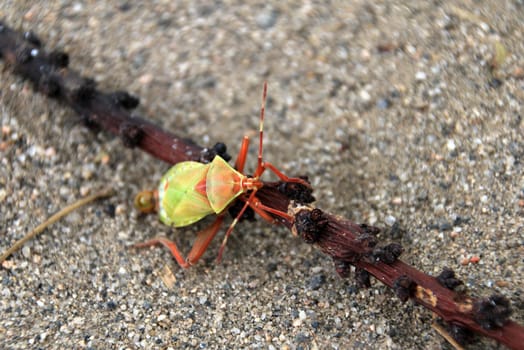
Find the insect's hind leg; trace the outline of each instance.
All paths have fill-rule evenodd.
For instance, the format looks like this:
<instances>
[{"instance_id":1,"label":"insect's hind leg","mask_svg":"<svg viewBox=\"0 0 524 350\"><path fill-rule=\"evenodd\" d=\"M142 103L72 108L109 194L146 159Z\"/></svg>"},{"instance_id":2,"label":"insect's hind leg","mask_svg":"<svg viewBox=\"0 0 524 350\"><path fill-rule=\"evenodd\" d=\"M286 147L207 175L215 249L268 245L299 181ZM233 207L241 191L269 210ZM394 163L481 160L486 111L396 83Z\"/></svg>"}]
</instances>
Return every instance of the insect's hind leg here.
<instances>
[{"instance_id":1,"label":"insect's hind leg","mask_svg":"<svg viewBox=\"0 0 524 350\"><path fill-rule=\"evenodd\" d=\"M182 254L174 241L172 241L165 237L157 237L147 241L133 245L136 248L142 248L160 244L169 249L173 257L182 268L188 268L197 262L206 250L214 237L220 228L223 220L223 215L219 215L211 225L197 233L197 236L189 253L187 258L184 258Z\"/></svg>"}]
</instances>

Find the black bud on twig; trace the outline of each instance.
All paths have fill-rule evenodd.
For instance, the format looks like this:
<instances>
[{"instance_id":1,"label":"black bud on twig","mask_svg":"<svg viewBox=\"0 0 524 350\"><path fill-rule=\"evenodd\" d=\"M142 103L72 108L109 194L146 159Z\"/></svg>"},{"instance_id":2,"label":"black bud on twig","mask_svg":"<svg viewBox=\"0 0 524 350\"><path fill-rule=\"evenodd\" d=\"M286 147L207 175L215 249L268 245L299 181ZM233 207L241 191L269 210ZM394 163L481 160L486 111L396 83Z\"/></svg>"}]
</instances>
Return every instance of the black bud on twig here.
<instances>
[{"instance_id":1,"label":"black bud on twig","mask_svg":"<svg viewBox=\"0 0 524 350\"><path fill-rule=\"evenodd\" d=\"M373 252L373 256L376 261L380 261L389 265L395 262L402 253L403 249L401 245L397 243L391 243L384 247L376 248Z\"/></svg>"},{"instance_id":2,"label":"black bud on twig","mask_svg":"<svg viewBox=\"0 0 524 350\"><path fill-rule=\"evenodd\" d=\"M372 234L365 232L359 236L358 235L357 240L363 248L365 248L368 253L376 246L377 242L377 238Z\"/></svg>"},{"instance_id":3,"label":"black bud on twig","mask_svg":"<svg viewBox=\"0 0 524 350\"><path fill-rule=\"evenodd\" d=\"M351 264L348 262L342 260L334 259L333 259L335 266L336 271L338 275L342 278L346 278L349 277L350 273Z\"/></svg>"},{"instance_id":4,"label":"black bud on twig","mask_svg":"<svg viewBox=\"0 0 524 350\"><path fill-rule=\"evenodd\" d=\"M28 31L23 34L24 40L25 40L29 43L39 48L41 47L41 41L36 34L32 31Z\"/></svg>"},{"instance_id":5,"label":"black bud on twig","mask_svg":"<svg viewBox=\"0 0 524 350\"><path fill-rule=\"evenodd\" d=\"M112 92L111 96L115 104L127 110L131 110L135 108L139 105L139 98L132 95L125 91L117 91L113 93Z\"/></svg>"},{"instance_id":6,"label":"black bud on twig","mask_svg":"<svg viewBox=\"0 0 524 350\"><path fill-rule=\"evenodd\" d=\"M92 131L94 132L98 132L100 130L100 126L98 122L98 118L100 118L95 114L84 114L80 117L82 117L82 121L84 125Z\"/></svg>"},{"instance_id":7,"label":"black bud on twig","mask_svg":"<svg viewBox=\"0 0 524 350\"><path fill-rule=\"evenodd\" d=\"M302 210L298 212L295 216L295 226L298 234L306 243L311 244L317 242L320 236L328 223L328 220L320 209L316 208L312 210Z\"/></svg>"},{"instance_id":8,"label":"black bud on twig","mask_svg":"<svg viewBox=\"0 0 524 350\"><path fill-rule=\"evenodd\" d=\"M396 294L402 302L406 302L413 294L415 290L416 284L416 283L412 281L409 277L404 275L395 280L393 287L394 290Z\"/></svg>"},{"instance_id":9,"label":"black bud on twig","mask_svg":"<svg viewBox=\"0 0 524 350\"><path fill-rule=\"evenodd\" d=\"M361 268L357 267L355 269L355 279L358 287L361 288L367 288L371 287L370 276L369 272Z\"/></svg>"},{"instance_id":10,"label":"black bud on twig","mask_svg":"<svg viewBox=\"0 0 524 350\"><path fill-rule=\"evenodd\" d=\"M485 329L489 330L499 328L504 326L512 312L509 301L503 296L494 294L488 298L479 299L473 304L474 320Z\"/></svg>"},{"instance_id":11,"label":"black bud on twig","mask_svg":"<svg viewBox=\"0 0 524 350\"><path fill-rule=\"evenodd\" d=\"M231 156L227 153L227 147L225 143L219 142L212 147L213 152L216 152L214 153L227 161L231 160Z\"/></svg>"},{"instance_id":12,"label":"black bud on twig","mask_svg":"<svg viewBox=\"0 0 524 350\"><path fill-rule=\"evenodd\" d=\"M49 54L49 63L53 66L59 68L66 68L69 64L69 56L67 53L60 51L54 51Z\"/></svg>"},{"instance_id":13,"label":"black bud on twig","mask_svg":"<svg viewBox=\"0 0 524 350\"><path fill-rule=\"evenodd\" d=\"M440 284L448 289L453 290L458 286L462 284L463 282L456 278L455 277L455 272L451 269L445 266L443 270L436 278L439 283Z\"/></svg>"},{"instance_id":14,"label":"black bud on twig","mask_svg":"<svg viewBox=\"0 0 524 350\"><path fill-rule=\"evenodd\" d=\"M80 87L76 90L73 97L80 105L85 106L89 104L93 98L95 94L96 90L96 84L94 80L87 78L86 77Z\"/></svg>"},{"instance_id":15,"label":"black bud on twig","mask_svg":"<svg viewBox=\"0 0 524 350\"><path fill-rule=\"evenodd\" d=\"M133 148L138 145L142 139L144 135L143 131L138 125L127 123L123 123L119 129L119 133L123 143L127 147Z\"/></svg>"},{"instance_id":16,"label":"black bud on twig","mask_svg":"<svg viewBox=\"0 0 524 350\"><path fill-rule=\"evenodd\" d=\"M32 60L34 56L33 54L34 50L38 51L37 49L33 49L26 47L24 47L17 51L16 56L16 60L18 64L25 64Z\"/></svg>"},{"instance_id":17,"label":"black bud on twig","mask_svg":"<svg viewBox=\"0 0 524 350\"><path fill-rule=\"evenodd\" d=\"M376 235L381 232L381 229L377 228L378 227L371 226L367 224L359 224L358 226L364 231L362 232L372 235Z\"/></svg>"},{"instance_id":18,"label":"black bud on twig","mask_svg":"<svg viewBox=\"0 0 524 350\"><path fill-rule=\"evenodd\" d=\"M313 202L316 200L314 196L312 196L312 188L309 188L303 185L298 183L286 182L282 182L277 189L287 197L298 202L308 204ZM307 176L300 176L299 178L303 179L309 183Z\"/></svg>"},{"instance_id":19,"label":"black bud on twig","mask_svg":"<svg viewBox=\"0 0 524 350\"><path fill-rule=\"evenodd\" d=\"M208 149L208 148L204 149L202 153L200 158L201 162L206 163L208 163L212 161L216 156L220 156L222 158L227 162L231 160L231 156L227 153L227 147L224 143L220 142L217 142L212 148Z\"/></svg>"},{"instance_id":20,"label":"black bud on twig","mask_svg":"<svg viewBox=\"0 0 524 350\"><path fill-rule=\"evenodd\" d=\"M52 75L42 75L42 77L39 82L38 86L38 90L42 93L50 97L55 98L59 96L60 94L60 84L56 77Z\"/></svg>"}]
</instances>

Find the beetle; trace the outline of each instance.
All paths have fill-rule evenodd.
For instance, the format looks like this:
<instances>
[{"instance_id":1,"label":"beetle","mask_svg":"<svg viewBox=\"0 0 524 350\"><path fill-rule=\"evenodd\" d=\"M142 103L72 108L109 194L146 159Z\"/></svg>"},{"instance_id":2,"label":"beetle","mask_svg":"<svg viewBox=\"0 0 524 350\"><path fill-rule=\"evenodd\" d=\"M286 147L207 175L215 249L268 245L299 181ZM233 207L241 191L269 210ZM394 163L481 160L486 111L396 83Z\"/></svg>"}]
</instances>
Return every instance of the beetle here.
<instances>
[{"instance_id":1,"label":"beetle","mask_svg":"<svg viewBox=\"0 0 524 350\"><path fill-rule=\"evenodd\" d=\"M182 255L175 242L163 237L157 237L142 243L133 246L139 248L160 244L168 248L180 267L186 268L196 263L208 247L210 243L219 230L228 207L237 199L244 201L244 205L232 222L226 232L216 260L220 261L228 238L245 210L250 207L263 218L272 223L276 220L271 214L293 221L292 217L285 212L274 209L264 205L256 196L256 192L265 185L260 178L264 171L268 169L278 176L281 181L301 184L310 189L309 183L303 179L286 176L271 163L263 161L263 125L267 92L267 83L264 83L259 128L259 143L257 167L252 177L243 174L250 140L248 136L244 136L234 168L218 155L211 162L206 164L194 161L186 161L178 163L169 169L162 178L157 189L152 191L141 191L135 198L135 207L143 213L158 212L160 221L169 226L176 227L182 227L190 225L211 214L217 214L217 218L210 226L199 232L191 250L186 259Z\"/></svg>"}]
</instances>

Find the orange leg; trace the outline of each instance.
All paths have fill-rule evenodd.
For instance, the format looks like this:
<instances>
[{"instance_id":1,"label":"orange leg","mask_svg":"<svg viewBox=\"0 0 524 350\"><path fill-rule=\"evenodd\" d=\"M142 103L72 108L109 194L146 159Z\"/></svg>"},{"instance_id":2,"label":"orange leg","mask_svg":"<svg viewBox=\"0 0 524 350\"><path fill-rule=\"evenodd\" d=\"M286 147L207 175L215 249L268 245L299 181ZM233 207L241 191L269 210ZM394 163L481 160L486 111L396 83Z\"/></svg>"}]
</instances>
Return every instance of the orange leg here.
<instances>
[{"instance_id":1,"label":"orange leg","mask_svg":"<svg viewBox=\"0 0 524 350\"><path fill-rule=\"evenodd\" d=\"M252 208L257 214L267 221L271 223L275 223L275 219L269 213L279 216L293 222L293 217L285 212L274 209L266 206L261 203L259 199L255 196L256 190L254 190L247 199L243 198L245 202L244 206L242 208L231 224L226 232L217 257L217 263L221 261L222 255L226 245L228 238L241 217L248 206Z\"/></svg>"},{"instance_id":2,"label":"orange leg","mask_svg":"<svg viewBox=\"0 0 524 350\"><path fill-rule=\"evenodd\" d=\"M257 173L253 176L258 177L260 177L263 172L267 169L271 170L274 174L278 176L281 181L285 182L298 183L309 188L311 188L311 186L308 182L303 179L299 178L289 177L284 174L277 168L272 164L268 162L263 162L261 168L257 169Z\"/></svg>"},{"instance_id":3,"label":"orange leg","mask_svg":"<svg viewBox=\"0 0 524 350\"><path fill-rule=\"evenodd\" d=\"M198 233L191 250L187 258L184 258L177 246L176 243L164 237L157 237L145 242L136 244L132 247L139 248L147 247L160 244L169 249L172 255L180 266L183 268L187 268L196 263L206 250L218 231L223 221L223 215L219 215L211 225Z\"/></svg>"},{"instance_id":4,"label":"orange leg","mask_svg":"<svg viewBox=\"0 0 524 350\"><path fill-rule=\"evenodd\" d=\"M256 190L253 190L253 191L248 198L240 211L230 225L228 229L225 234L225 236L219 249L219 252L216 260L218 264L221 261L223 252L229 236L238 222L240 217L241 217L249 205L251 200L253 199L256 192Z\"/></svg>"},{"instance_id":5,"label":"orange leg","mask_svg":"<svg viewBox=\"0 0 524 350\"><path fill-rule=\"evenodd\" d=\"M267 221L271 223L275 223L275 219L269 213L276 215L285 219L291 222L294 220L292 216L285 212L266 206L256 197L254 197L249 205L255 212Z\"/></svg>"},{"instance_id":6,"label":"orange leg","mask_svg":"<svg viewBox=\"0 0 524 350\"><path fill-rule=\"evenodd\" d=\"M207 249L209 245L217 233L221 226L223 221L224 216L223 214L217 216L216 220L207 228L199 232L190 252L188 255L187 260L190 264L196 263Z\"/></svg>"}]
</instances>

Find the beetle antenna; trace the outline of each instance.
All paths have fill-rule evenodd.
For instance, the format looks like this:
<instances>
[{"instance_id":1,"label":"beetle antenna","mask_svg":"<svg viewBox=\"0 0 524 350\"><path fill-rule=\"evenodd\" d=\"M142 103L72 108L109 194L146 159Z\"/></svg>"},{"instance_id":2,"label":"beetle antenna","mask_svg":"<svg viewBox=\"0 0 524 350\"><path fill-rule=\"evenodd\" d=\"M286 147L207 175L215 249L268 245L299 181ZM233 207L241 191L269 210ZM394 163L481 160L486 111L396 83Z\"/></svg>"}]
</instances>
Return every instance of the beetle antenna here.
<instances>
[{"instance_id":1,"label":"beetle antenna","mask_svg":"<svg viewBox=\"0 0 524 350\"><path fill-rule=\"evenodd\" d=\"M259 142L258 161L256 173L255 172L256 176L259 176L262 172L263 164L262 166L263 160L263 124L264 120L265 108L267 92L267 83L266 81L264 82L263 91L262 102L260 114L259 135Z\"/></svg>"}]
</instances>

